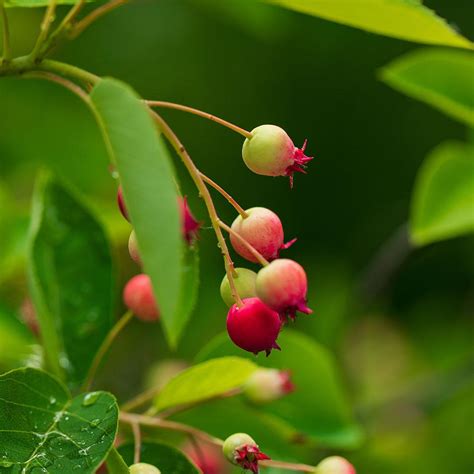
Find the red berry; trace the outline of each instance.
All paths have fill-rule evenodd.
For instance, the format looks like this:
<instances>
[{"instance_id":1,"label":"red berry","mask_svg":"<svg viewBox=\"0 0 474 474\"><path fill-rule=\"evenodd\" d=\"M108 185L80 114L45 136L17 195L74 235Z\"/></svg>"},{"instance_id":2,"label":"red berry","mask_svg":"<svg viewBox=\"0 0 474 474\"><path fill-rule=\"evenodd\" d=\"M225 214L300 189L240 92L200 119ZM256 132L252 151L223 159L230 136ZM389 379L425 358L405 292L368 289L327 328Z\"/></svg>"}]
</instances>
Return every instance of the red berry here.
<instances>
[{"instance_id":1,"label":"red berry","mask_svg":"<svg viewBox=\"0 0 474 474\"><path fill-rule=\"evenodd\" d=\"M218 447L210 444L202 443L194 443L188 442L183 448L184 453L191 459L202 472L204 474L229 474L231 468L222 455L221 449Z\"/></svg>"},{"instance_id":2,"label":"red berry","mask_svg":"<svg viewBox=\"0 0 474 474\"><path fill-rule=\"evenodd\" d=\"M280 250L285 249L292 245L296 239L284 244L284 234L282 224L277 214L268 209L261 207L255 207L245 211L248 215L245 219L240 215L235 219L231 227L234 232L244 239L258 251L266 260L273 260L278 258ZM252 262L259 262L256 258L236 236L231 234L230 237L231 243L235 251L244 258Z\"/></svg>"},{"instance_id":3,"label":"red berry","mask_svg":"<svg viewBox=\"0 0 474 474\"><path fill-rule=\"evenodd\" d=\"M316 468L315 472L319 474L356 474L356 470L352 464L344 458L339 456L333 456L326 458L320 462Z\"/></svg>"},{"instance_id":4,"label":"red berry","mask_svg":"<svg viewBox=\"0 0 474 474\"><path fill-rule=\"evenodd\" d=\"M258 474L259 470L258 463L261 460L266 460L270 459L269 457L260 451L259 447L249 435L245 433L235 433L227 438L224 442L223 447L223 452L226 458L232 463L250 471L255 474Z\"/></svg>"},{"instance_id":5,"label":"red berry","mask_svg":"<svg viewBox=\"0 0 474 474\"><path fill-rule=\"evenodd\" d=\"M272 349L281 349L276 342L281 326L279 314L268 307L258 298L248 298L243 300L243 305L239 308L235 303L230 309L227 316L227 330L230 338L237 346L247 351L257 354L264 350L268 356Z\"/></svg>"},{"instance_id":6,"label":"red berry","mask_svg":"<svg viewBox=\"0 0 474 474\"><path fill-rule=\"evenodd\" d=\"M117 200L118 206L123 216L126 220L130 221L127 208L126 209L125 200L124 202L122 187L120 186L118 187L117 196Z\"/></svg>"},{"instance_id":7,"label":"red berry","mask_svg":"<svg viewBox=\"0 0 474 474\"><path fill-rule=\"evenodd\" d=\"M294 261L289 259L279 259L272 262L260 270L257 276L256 285L257 295L265 304L285 317L289 316L294 319L297 311L308 314L313 313L311 309L307 307L307 278L303 267Z\"/></svg>"},{"instance_id":8,"label":"red berry","mask_svg":"<svg viewBox=\"0 0 474 474\"><path fill-rule=\"evenodd\" d=\"M188 244L190 244L196 239L198 235L198 231L200 227L200 223L195 219L191 212L187 203L186 197L182 197L184 198L179 198L179 202L181 214L182 222L182 229L183 235Z\"/></svg>"},{"instance_id":9,"label":"red berry","mask_svg":"<svg viewBox=\"0 0 474 474\"><path fill-rule=\"evenodd\" d=\"M300 172L305 173L306 164L314 158L305 156L306 140L301 149L296 148L293 142L286 132L280 127L273 125L263 125L251 130L252 137L245 140L242 150L242 154L244 161L249 168L257 174L271 176L289 176L290 180L290 185L293 186L293 176L294 172Z\"/></svg>"},{"instance_id":10,"label":"red berry","mask_svg":"<svg viewBox=\"0 0 474 474\"><path fill-rule=\"evenodd\" d=\"M139 274L130 279L126 285L123 292L123 300L126 306L140 319L144 321L154 321L158 319L159 313L155 300L150 279L146 274Z\"/></svg>"}]
</instances>

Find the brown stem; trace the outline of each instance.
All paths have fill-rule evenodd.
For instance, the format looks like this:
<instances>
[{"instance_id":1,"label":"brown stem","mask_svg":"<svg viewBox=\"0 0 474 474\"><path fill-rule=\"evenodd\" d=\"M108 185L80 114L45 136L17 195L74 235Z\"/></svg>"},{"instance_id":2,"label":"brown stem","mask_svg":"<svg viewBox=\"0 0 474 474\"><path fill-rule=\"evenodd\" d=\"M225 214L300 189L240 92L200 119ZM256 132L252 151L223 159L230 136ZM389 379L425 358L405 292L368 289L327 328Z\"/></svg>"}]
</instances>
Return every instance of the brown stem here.
<instances>
[{"instance_id":1,"label":"brown stem","mask_svg":"<svg viewBox=\"0 0 474 474\"><path fill-rule=\"evenodd\" d=\"M304 472L315 473L315 466L308 465L299 463L290 463L281 461L269 460L258 461L259 466L266 467L272 467L290 470Z\"/></svg>"},{"instance_id":2,"label":"brown stem","mask_svg":"<svg viewBox=\"0 0 474 474\"><path fill-rule=\"evenodd\" d=\"M218 191L239 213L244 219L248 217L248 214L224 189L210 178L204 174L200 173L203 180L208 184Z\"/></svg>"},{"instance_id":3,"label":"brown stem","mask_svg":"<svg viewBox=\"0 0 474 474\"><path fill-rule=\"evenodd\" d=\"M183 105L170 102L161 101L145 100L144 102L151 107L155 107L168 108L182 111L190 113L207 119L220 124L238 133L247 138L251 138L252 136L251 132L220 118L206 112L190 107Z\"/></svg>"},{"instance_id":4,"label":"brown stem","mask_svg":"<svg viewBox=\"0 0 474 474\"><path fill-rule=\"evenodd\" d=\"M137 423L131 423L131 427L133 432L134 440L134 464L138 463L140 462L141 448L141 434L140 425Z\"/></svg>"},{"instance_id":5,"label":"brown stem","mask_svg":"<svg viewBox=\"0 0 474 474\"><path fill-rule=\"evenodd\" d=\"M239 240L252 254L258 261L262 266L267 266L270 262L263 257L250 243L236 232L230 227L223 222L219 220L219 226L225 230L230 234Z\"/></svg>"},{"instance_id":6,"label":"brown stem","mask_svg":"<svg viewBox=\"0 0 474 474\"><path fill-rule=\"evenodd\" d=\"M197 187L200 195L205 202L211 221L212 226L215 232L218 241L218 245L221 250L224 260L225 268L233 298L240 308L243 304L235 285L234 278L235 269L226 242L219 225L219 219L213 201L207 188L201 176L201 174L177 136L160 115L150 109L151 113L159 128L181 158Z\"/></svg>"}]
</instances>

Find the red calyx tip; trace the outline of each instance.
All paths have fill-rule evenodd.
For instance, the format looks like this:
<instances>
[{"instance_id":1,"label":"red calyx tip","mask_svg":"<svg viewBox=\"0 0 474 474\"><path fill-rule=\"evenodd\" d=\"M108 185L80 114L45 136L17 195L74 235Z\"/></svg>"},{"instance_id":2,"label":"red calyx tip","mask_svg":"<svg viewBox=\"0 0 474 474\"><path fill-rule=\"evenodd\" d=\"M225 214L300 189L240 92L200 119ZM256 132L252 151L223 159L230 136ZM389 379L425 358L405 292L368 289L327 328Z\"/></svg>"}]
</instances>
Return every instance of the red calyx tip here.
<instances>
[{"instance_id":1,"label":"red calyx tip","mask_svg":"<svg viewBox=\"0 0 474 474\"><path fill-rule=\"evenodd\" d=\"M249 469L253 474L258 474L259 470L258 465L258 461L263 460L268 460L271 458L259 450L258 446L246 445L236 450L235 456L236 462L244 469Z\"/></svg>"},{"instance_id":2,"label":"red calyx tip","mask_svg":"<svg viewBox=\"0 0 474 474\"><path fill-rule=\"evenodd\" d=\"M314 157L310 157L305 155L305 151L307 144L307 138L304 142L302 147L300 148L295 147L293 158L293 163L287 167L285 174L289 176L290 182L290 187L293 188L293 174L296 172L300 172L306 174L306 167L308 162L314 159Z\"/></svg>"},{"instance_id":3,"label":"red calyx tip","mask_svg":"<svg viewBox=\"0 0 474 474\"><path fill-rule=\"evenodd\" d=\"M282 385L282 389L285 394L291 393L291 392L295 391L295 386L291 380L291 372L287 370L285 370L280 372L281 381Z\"/></svg>"}]
</instances>

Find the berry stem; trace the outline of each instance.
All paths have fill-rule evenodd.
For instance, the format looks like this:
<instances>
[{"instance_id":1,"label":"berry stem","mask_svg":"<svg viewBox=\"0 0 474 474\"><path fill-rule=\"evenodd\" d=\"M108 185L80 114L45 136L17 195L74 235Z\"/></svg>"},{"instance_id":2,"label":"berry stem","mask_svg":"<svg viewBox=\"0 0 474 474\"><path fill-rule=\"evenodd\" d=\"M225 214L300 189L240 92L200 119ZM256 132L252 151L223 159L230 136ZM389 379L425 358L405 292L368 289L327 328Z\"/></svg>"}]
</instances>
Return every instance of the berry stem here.
<instances>
[{"instance_id":1,"label":"berry stem","mask_svg":"<svg viewBox=\"0 0 474 474\"><path fill-rule=\"evenodd\" d=\"M133 422L135 423L131 423L131 426L134 438L134 464L136 464L140 462L141 449L141 432L139 423Z\"/></svg>"},{"instance_id":2,"label":"berry stem","mask_svg":"<svg viewBox=\"0 0 474 474\"><path fill-rule=\"evenodd\" d=\"M309 465L298 463L290 463L282 461L270 460L261 460L258 464L263 467L273 467L288 470L303 472L315 473L315 467Z\"/></svg>"},{"instance_id":3,"label":"berry stem","mask_svg":"<svg viewBox=\"0 0 474 474\"><path fill-rule=\"evenodd\" d=\"M270 262L264 258L262 254L261 254L245 239L236 232L230 227L223 222L219 220L219 226L238 239L252 254L258 261L262 266L267 266Z\"/></svg>"},{"instance_id":4,"label":"berry stem","mask_svg":"<svg viewBox=\"0 0 474 474\"><path fill-rule=\"evenodd\" d=\"M211 221L212 226L215 232L218 242L219 247L223 256L225 268L231 290L232 296L238 307L242 307L243 304L235 285L234 278L235 269L226 242L219 225L220 220L218 216L210 193L202 178L199 170L194 163L179 139L163 118L154 111L150 110L153 117L159 128L181 158L184 164L198 189L200 196L205 202Z\"/></svg>"},{"instance_id":5,"label":"berry stem","mask_svg":"<svg viewBox=\"0 0 474 474\"><path fill-rule=\"evenodd\" d=\"M238 133L246 138L252 138L252 133L240 127L225 120L203 111L187 106L170 102L160 101L146 100L144 101L149 107L154 107L169 108L182 111L196 115L207 119L220 124Z\"/></svg>"},{"instance_id":6,"label":"berry stem","mask_svg":"<svg viewBox=\"0 0 474 474\"><path fill-rule=\"evenodd\" d=\"M92 384L97 371L105 355L118 335L133 317L133 313L131 311L127 311L116 323L109 332L103 342L95 356L92 363L90 367L86 378L82 386L82 391L88 391Z\"/></svg>"},{"instance_id":7,"label":"berry stem","mask_svg":"<svg viewBox=\"0 0 474 474\"><path fill-rule=\"evenodd\" d=\"M56 4L57 4L56 0L50 0L41 24L40 28L40 32L37 39L33 49L30 55L33 61L36 62L39 54L48 36L51 26L54 21L55 17Z\"/></svg>"},{"instance_id":8,"label":"berry stem","mask_svg":"<svg viewBox=\"0 0 474 474\"><path fill-rule=\"evenodd\" d=\"M0 12L1 20L3 31L3 54L0 63L1 64L9 61L11 57L10 34L8 18L4 4L4 0L0 0Z\"/></svg>"},{"instance_id":9,"label":"berry stem","mask_svg":"<svg viewBox=\"0 0 474 474\"><path fill-rule=\"evenodd\" d=\"M141 406L150 401L160 392L161 388L154 387L144 391L128 401L124 403L121 407L122 410L127 411L133 410Z\"/></svg>"},{"instance_id":10,"label":"berry stem","mask_svg":"<svg viewBox=\"0 0 474 474\"><path fill-rule=\"evenodd\" d=\"M201 172L200 174L202 179L208 184L218 191L239 213L244 220L249 215L224 189L210 178Z\"/></svg>"}]
</instances>

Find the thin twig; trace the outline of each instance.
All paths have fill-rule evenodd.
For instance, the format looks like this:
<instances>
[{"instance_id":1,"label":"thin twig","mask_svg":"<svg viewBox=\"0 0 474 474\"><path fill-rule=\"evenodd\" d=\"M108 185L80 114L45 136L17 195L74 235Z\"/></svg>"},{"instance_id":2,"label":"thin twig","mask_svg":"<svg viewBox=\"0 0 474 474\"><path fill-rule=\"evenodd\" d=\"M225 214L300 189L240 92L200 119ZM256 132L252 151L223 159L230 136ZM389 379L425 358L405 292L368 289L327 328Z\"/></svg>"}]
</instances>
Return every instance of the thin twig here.
<instances>
[{"instance_id":1,"label":"thin twig","mask_svg":"<svg viewBox=\"0 0 474 474\"><path fill-rule=\"evenodd\" d=\"M257 251L250 243L236 232L230 227L220 220L219 221L219 226L225 230L234 237L238 239L246 248L257 260L262 266L267 266L270 262L264 258L262 254Z\"/></svg>"},{"instance_id":2,"label":"thin twig","mask_svg":"<svg viewBox=\"0 0 474 474\"><path fill-rule=\"evenodd\" d=\"M252 133L232 123L208 113L188 106L183 105L170 102L161 101L145 100L144 102L151 107L155 107L168 108L182 111L190 113L207 119L220 124L234 131L247 138L252 138Z\"/></svg>"},{"instance_id":3,"label":"thin twig","mask_svg":"<svg viewBox=\"0 0 474 474\"><path fill-rule=\"evenodd\" d=\"M2 60L0 63L8 62L11 58L10 32L9 27L8 19L6 11L4 4L4 0L0 0L0 11L2 23L3 31L3 49Z\"/></svg>"},{"instance_id":4,"label":"thin twig","mask_svg":"<svg viewBox=\"0 0 474 474\"><path fill-rule=\"evenodd\" d=\"M107 335L95 356L82 387L82 391L88 391L90 388L97 371L105 355L110 348L113 342L118 335L133 317L133 312L127 311L117 322L112 328Z\"/></svg>"},{"instance_id":5,"label":"thin twig","mask_svg":"<svg viewBox=\"0 0 474 474\"><path fill-rule=\"evenodd\" d=\"M40 32L34 47L31 53L31 57L36 61L43 45L48 36L50 28L55 18L55 12L57 3L56 0L50 0L41 24L40 28Z\"/></svg>"},{"instance_id":6,"label":"thin twig","mask_svg":"<svg viewBox=\"0 0 474 474\"><path fill-rule=\"evenodd\" d=\"M259 466L264 467L272 467L284 469L289 470L304 472L315 473L315 466L308 465L299 463L292 463L280 461L270 460L263 460L258 462Z\"/></svg>"},{"instance_id":7,"label":"thin twig","mask_svg":"<svg viewBox=\"0 0 474 474\"><path fill-rule=\"evenodd\" d=\"M139 407L152 400L160 391L162 387L153 387L139 394L130 400L121 405L121 409L125 411L129 411L134 410Z\"/></svg>"},{"instance_id":8,"label":"thin twig","mask_svg":"<svg viewBox=\"0 0 474 474\"><path fill-rule=\"evenodd\" d=\"M225 268L233 299L240 308L243 304L235 285L234 278L235 269L226 242L219 225L220 220L218 216L211 196L207 187L202 179L201 174L177 136L162 117L150 109L151 114L160 130L173 147L182 160L193 180L200 194L206 205L211 221L214 230L224 259Z\"/></svg>"},{"instance_id":9,"label":"thin twig","mask_svg":"<svg viewBox=\"0 0 474 474\"><path fill-rule=\"evenodd\" d=\"M131 423L131 426L134 438L134 464L136 464L140 462L141 449L141 434L140 425L137 423Z\"/></svg>"},{"instance_id":10,"label":"thin twig","mask_svg":"<svg viewBox=\"0 0 474 474\"><path fill-rule=\"evenodd\" d=\"M109 2L97 8L90 13L77 23L70 33L70 37L73 39L80 35L82 32L94 22L101 17L124 4L128 3L129 0L110 0Z\"/></svg>"},{"instance_id":11,"label":"thin twig","mask_svg":"<svg viewBox=\"0 0 474 474\"><path fill-rule=\"evenodd\" d=\"M232 196L228 193L219 185L210 178L204 174L200 173L203 180L208 184L218 191L237 211L244 219L248 217L248 213L238 204Z\"/></svg>"}]
</instances>

